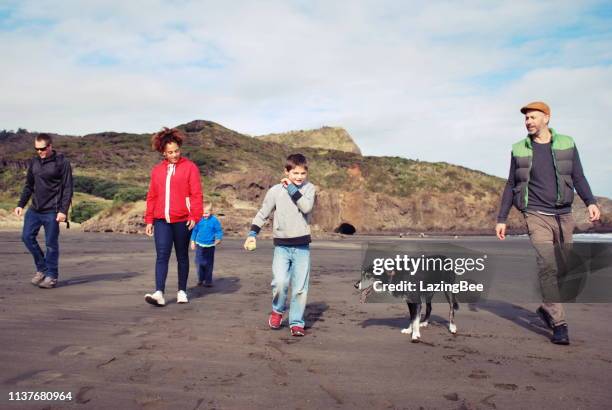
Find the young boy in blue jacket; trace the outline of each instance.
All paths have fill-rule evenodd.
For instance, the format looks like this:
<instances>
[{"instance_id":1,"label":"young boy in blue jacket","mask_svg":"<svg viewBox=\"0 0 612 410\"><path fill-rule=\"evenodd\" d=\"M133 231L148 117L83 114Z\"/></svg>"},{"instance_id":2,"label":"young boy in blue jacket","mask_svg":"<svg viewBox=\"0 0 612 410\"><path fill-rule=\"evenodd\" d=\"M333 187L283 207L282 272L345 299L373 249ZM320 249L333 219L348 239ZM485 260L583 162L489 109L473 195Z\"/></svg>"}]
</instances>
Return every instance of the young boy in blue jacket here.
<instances>
[{"instance_id":1,"label":"young boy in blue jacket","mask_svg":"<svg viewBox=\"0 0 612 410\"><path fill-rule=\"evenodd\" d=\"M195 263L198 268L198 286L212 287L212 277L214 262L215 247L220 243L223 237L223 231L220 221L212 213L212 204L207 204L204 208L203 217L192 231L191 240L191 249L196 251Z\"/></svg>"}]
</instances>

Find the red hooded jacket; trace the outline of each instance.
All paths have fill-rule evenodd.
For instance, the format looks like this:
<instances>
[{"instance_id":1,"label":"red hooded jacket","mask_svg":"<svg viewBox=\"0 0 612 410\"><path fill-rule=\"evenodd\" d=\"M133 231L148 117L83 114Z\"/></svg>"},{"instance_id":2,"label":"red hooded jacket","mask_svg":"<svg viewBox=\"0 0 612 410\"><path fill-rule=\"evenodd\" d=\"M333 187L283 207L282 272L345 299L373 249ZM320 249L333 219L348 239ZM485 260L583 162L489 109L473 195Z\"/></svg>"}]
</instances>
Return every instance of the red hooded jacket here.
<instances>
[{"instance_id":1,"label":"red hooded jacket","mask_svg":"<svg viewBox=\"0 0 612 410\"><path fill-rule=\"evenodd\" d=\"M172 164L165 160L158 164L152 169L144 219L146 224L152 224L155 219L162 219L170 223L192 220L197 223L201 218L203 213L203 197L201 187L199 168L192 162L182 156L176 164Z\"/></svg>"}]
</instances>

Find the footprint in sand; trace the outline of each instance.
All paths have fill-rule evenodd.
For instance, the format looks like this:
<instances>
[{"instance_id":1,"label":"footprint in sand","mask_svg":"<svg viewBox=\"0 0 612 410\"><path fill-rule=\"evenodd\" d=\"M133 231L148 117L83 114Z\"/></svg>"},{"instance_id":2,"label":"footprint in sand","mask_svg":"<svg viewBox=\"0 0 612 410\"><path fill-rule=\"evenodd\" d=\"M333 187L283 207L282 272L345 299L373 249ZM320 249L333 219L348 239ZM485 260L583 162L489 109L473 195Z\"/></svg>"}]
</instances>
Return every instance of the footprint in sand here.
<instances>
[{"instance_id":1,"label":"footprint in sand","mask_svg":"<svg viewBox=\"0 0 612 410\"><path fill-rule=\"evenodd\" d=\"M20 379L16 384L18 386L23 386L42 385L51 383L64 377L64 374L56 371L48 370L42 370L44 371L39 371Z\"/></svg>"},{"instance_id":2,"label":"footprint in sand","mask_svg":"<svg viewBox=\"0 0 612 410\"><path fill-rule=\"evenodd\" d=\"M120 330L120 331L113 334L110 336L117 337L124 336L132 334L131 333L131 331L127 329L122 329L124 330Z\"/></svg>"},{"instance_id":3,"label":"footprint in sand","mask_svg":"<svg viewBox=\"0 0 612 410\"><path fill-rule=\"evenodd\" d=\"M135 399L136 403L140 406L146 409L147 408L157 408L161 406L163 402L162 397L157 394L149 394L151 395L147 395L141 396Z\"/></svg>"},{"instance_id":4,"label":"footprint in sand","mask_svg":"<svg viewBox=\"0 0 612 410\"><path fill-rule=\"evenodd\" d=\"M494 386L495 387L501 390L512 391L514 391L518 389L518 386L515 384L496 383L495 383Z\"/></svg>"},{"instance_id":5,"label":"footprint in sand","mask_svg":"<svg viewBox=\"0 0 612 410\"><path fill-rule=\"evenodd\" d=\"M471 374L467 377L474 379L486 379L491 377L483 370L473 370Z\"/></svg>"},{"instance_id":6,"label":"footprint in sand","mask_svg":"<svg viewBox=\"0 0 612 410\"><path fill-rule=\"evenodd\" d=\"M465 355L455 354L451 354L453 355L444 355L443 357L444 359L453 363L457 363L457 361L462 359L465 358Z\"/></svg>"},{"instance_id":7,"label":"footprint in sand","mask_svg":"<svg viewBox=\"0 0 612 410\"><path fill-rule=\"evenodd\" d=\"M93 386L84 386L80 388L75 397L76 402L80 404L84 404L89 402L90 400L91 402L91 397L87 393L94 389Z\"/></svg>"},{"instance_id":8,"label":"footprint in sand","mask_svg":"<svg viewBox=\"0 0 612 410\"><path fill-rule=\"evenodd\" d=\"M61 345L63 346L58 346L50 350L48 354L55 356L77 356L86 354L87 351L91 350L91 347L87 346L67 345Z\"/></svg>"},{"instance_id":9,"label":"footprint in sand","mask_svg":"<svg viewBox=\"0 0 612 410\"><path fill-rule=\"evenodd\" d=\"M495 395L496 394L492 394L487 396L480 401L480 403L485 405L490 408L495 409L497 408L496 404L491 400Z\"/></svg>"},{"instance_id":10,"label":"footprint in sand","mask_svg":"<svg viewBox=\"0 0 612 410\"><path fill-rule=\"evenodd\" d=\"M451 401L458 401L459 399L459 395L455 392L452 393L444 394L443 397L448 400Z\"/></svg>"}]
</instances>

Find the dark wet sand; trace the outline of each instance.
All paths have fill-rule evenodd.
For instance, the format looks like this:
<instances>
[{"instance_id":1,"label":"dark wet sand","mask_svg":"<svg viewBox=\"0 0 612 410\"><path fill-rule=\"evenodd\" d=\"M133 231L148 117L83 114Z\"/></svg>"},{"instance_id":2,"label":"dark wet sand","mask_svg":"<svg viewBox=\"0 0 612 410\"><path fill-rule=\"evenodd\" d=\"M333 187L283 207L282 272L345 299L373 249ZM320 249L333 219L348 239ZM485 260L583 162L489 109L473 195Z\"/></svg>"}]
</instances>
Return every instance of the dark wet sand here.
<instances>
[{"instance_id":1,"label":"dark wet sand","mask_svg":"<svg viewBox=\"0 0 612 410\"><path fill-rule=\"evenodd\" d=\"M423 343L415 344L399 332L406 324L406 306L401 304L361 304L352 284L358 277L361 252L359 239L314 243L312 253L313 267L307 312L308 336L292 339L286 327L279 331L269 331L266 321L270 306L272 244L261 240L257 251L249 254L241 249L241 240L227 239L217 251L214 289L196 289L193 265L190 280L190 304L175 305L176 269L172 266L167 285L167 308L155 308L145 303L142 296L153 288L153 241L145 237L62 231L60 288L45 291L28 284L33 271L31 258L20 241L19 232L0 232L1 256L0 408L180 409L311 408L434 408L493 409L516 408L606 408L612 400L609 378L612 373L611 304L576 304L567 306L572 346L553 346L534 312L536 304L515 304L501 301L474 306L463 305L457 315L458 336L449 335L445 325L446 305L434 305L433 325L422 330ZM9 402L9 391L43 391L72 392L71 402ZM508 241L507 249L521 253L530 249L526 238ZM490 246L502 246L491 239Z\"/></svg>"}]
</instances>

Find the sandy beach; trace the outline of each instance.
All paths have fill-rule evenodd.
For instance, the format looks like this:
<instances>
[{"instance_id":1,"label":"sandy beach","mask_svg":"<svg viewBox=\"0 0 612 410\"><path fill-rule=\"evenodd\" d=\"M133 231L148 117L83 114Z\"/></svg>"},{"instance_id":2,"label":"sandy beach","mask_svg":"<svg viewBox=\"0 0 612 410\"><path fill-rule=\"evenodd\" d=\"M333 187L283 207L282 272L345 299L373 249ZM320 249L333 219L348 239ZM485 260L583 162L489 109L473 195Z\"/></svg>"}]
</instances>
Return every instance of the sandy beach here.
<instances>
[{"instance_id":1,"label":"sandy beach","mask_svg":"<svg viewBox=\"0 0 612 410\"><path fill-rule=\"evenodd\" d=\"M422 331L423 343L415 344L399 331L408 324L405 304L361 304L353 283L358 279L362 244L367 238L319 241L312 244L312 270L307 316L307 337L292 338L286 326L277 332L269 329L266 322L270 307L270 269L273 247L271 241L260 241L256 252L244 252L241 239L226 239L216 252L215 288L197 288L193 263L189 280L190 304L176 305L176 266L172 264L167 284L167 307L158 309L145 303L142 296L153 289L154 242L145 236L84 233L73 230L61 233L60 286L53 290L42 290L29 284L34 267L17 231L0 231L1 258L0 407L4 409L108 408L125 409L238 409L255 408L310 409L333 408L444 409L564 408L596 409L608 407L612 396L607 380L612 371L612 332L607 324L612 313L611 304L567 304L571 346L551 345L545 329L534 312L537 304L517 304L504 300L461 306L457 314L458 335L452 336L446 328L447 305L435 304L432 324ZM71 392L71 401L10 401L10 392ZM503 244L485 238L489 247L505 247L515 253L529 252L528 238L512 238Z\"/></svg>"}]
</instances>

